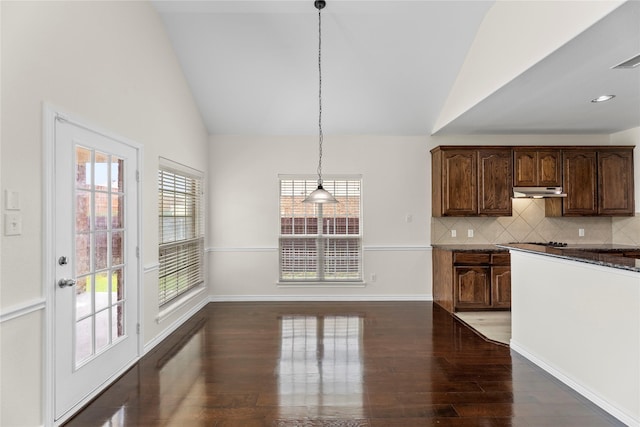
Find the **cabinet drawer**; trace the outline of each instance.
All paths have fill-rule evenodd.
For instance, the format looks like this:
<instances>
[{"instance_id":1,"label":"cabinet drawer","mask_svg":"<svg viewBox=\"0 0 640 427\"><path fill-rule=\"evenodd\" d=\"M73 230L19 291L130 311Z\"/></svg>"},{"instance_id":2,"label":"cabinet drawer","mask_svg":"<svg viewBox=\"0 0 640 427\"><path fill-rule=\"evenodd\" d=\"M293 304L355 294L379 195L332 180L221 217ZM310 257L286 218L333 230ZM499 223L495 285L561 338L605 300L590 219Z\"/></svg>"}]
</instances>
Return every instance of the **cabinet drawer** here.
<instances>
[{"instance_id":1,"label":"cabinet drawer","mask_svg":"<svg viewBox=\"0 0 640 427\"><path fill-rule=\"evenodd\" d=\"M463 252L455 252L453 258L454 264L459 265L489 265L491 258L491 254L487 253Z\"/></svg>"},{"instance_id":2,"label":"cabinet drawer","mask_svg":"<svg viewBox=\"0 0 640 427\"><path fill-rule=\"evenodd\" d=\"M630 252L624 252L624 256L627 257L633 258L640 259L640 251L632 251Z\"/></svg>"},{"instance_id":3,"label":"cabinet drawer","mask_svg":"<svg viewBox=\"0 0 640 427\"><path fill-rule=\"evenodd\" d=\"M491 264L494 265L500 265L509 266L510 264L510 254L507 252L503 253L497 253L491 254Z\"/></svg>"}]
</instances>

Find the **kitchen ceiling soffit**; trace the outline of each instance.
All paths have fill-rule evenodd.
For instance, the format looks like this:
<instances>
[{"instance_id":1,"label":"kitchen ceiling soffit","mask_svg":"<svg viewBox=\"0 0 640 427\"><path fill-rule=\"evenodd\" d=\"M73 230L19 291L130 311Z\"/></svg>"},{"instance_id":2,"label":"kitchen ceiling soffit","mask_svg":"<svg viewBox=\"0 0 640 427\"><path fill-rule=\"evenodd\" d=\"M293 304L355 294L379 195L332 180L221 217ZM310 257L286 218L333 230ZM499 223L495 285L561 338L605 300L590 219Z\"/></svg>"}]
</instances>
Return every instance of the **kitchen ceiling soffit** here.
<instances>
[{"instance_id":1,"label":"kitchen ceiling soffit","mask_svg":"<svg viewBox=\"0 0 640 427\"><path fill-rule=\"evenodd\" d=\"M440 129L434 134L609 134L640 126L640 67L614 68L620 64L629 61L640 54L640 1L628 1L598 22L519 76ZM593 104L591 100L604 94L616 94L615 99L605 103Z\"/></svg>"}]
</instances>

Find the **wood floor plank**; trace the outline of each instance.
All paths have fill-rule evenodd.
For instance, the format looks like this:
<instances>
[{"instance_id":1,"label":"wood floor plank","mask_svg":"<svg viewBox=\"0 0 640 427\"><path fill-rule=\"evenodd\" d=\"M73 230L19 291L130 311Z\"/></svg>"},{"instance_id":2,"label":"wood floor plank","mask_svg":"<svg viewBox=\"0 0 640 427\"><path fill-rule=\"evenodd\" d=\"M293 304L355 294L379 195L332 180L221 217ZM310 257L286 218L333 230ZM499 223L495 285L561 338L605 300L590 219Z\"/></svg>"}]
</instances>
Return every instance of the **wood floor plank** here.
<instances>
[{"instance_id":1,"label":"wood floor plank","mask_svg":"<svg viewBox=\"0 0 640 427\"><path fill-rule=\"evenodd\" d=\"M209 304L145 356L131 369L67 423L67 427L84 426L336 426L370 427L379 426L617 426L622 424L506 347L485 341L438 306L428 302L317 302L313 303L231 302Z\"/></svg>"}]
</instances>

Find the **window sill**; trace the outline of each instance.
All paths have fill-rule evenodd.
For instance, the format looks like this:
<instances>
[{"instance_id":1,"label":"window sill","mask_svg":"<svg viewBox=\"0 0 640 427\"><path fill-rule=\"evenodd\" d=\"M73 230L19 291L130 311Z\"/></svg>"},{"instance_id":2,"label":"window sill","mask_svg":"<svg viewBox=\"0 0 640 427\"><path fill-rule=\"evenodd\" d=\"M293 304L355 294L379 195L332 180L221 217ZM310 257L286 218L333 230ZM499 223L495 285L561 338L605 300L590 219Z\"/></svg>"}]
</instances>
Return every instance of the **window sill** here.
<instances>
[{"instance_id":1,"label":"window sill","mask_svg":"<svg viewBox=\"0 0 640 427\"><path fill-rule=\"evenodd\" d=\"M363 281L325 282L303 281L279 281L275 283L279 287L287 288L294 287L302 287L309 288L307 287L320 288L361 288L366 287L366 283Z\"/></svg>"},{"instance_id":2,"label":"window sill","mask_svg":"<svg viewBox=\"0 0 640 427\"><path fill-rule=\"evenodd\" d=\"M182 307L195 298L206 291L206 287L204 283L203 284L178 297L171 302L161 307L157 317L156 318L156 323L160 323L172 314L177 310Z\"/></svg>"}]
</instances>

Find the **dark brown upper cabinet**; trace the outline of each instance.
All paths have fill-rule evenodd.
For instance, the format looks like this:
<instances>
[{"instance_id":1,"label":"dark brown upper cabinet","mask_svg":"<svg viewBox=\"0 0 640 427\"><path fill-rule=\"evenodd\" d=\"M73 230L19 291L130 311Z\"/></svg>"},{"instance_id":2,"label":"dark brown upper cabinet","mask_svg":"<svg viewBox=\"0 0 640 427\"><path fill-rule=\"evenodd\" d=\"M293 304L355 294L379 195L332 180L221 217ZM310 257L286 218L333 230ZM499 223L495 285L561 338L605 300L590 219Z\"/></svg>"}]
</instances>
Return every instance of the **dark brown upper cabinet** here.
<instances>
[{"instance_id":1,"label":"dark brown upper cabinet","mask_svg":"<svg viewBox=\"0 0 640 427\"><path fill-rule=\"evenodd\" d=\"M548 187L562 186L562 156L560 150L538 149L529 147L523 148L514 147L513 152L514 171L513 180L513 186L535 187L537 186Z\"/></svg>"},{"instance_id":2,"label":"dark brown upper cabinet","mask_svg":"<svg viewBox=\"0 0 640 427\"><path fill-rule=\"evenodd\" d=\"M432 208L433 216L472 216L477 215L477 151L466 149L444 149L436 148L432 153L432 161L433 175L432 184L433 204Z\"/></svg>"},{"instance_id":3,"label":"dark brown upper cabinet","mask_svg":"<svg viewBox=\"0 0 640 427\"><path fill-rule=\"evenodd\" d=\"M545 216L633 216L635 211L634 196L634 183L633 146L598 146L588 147L566 146L519 146L515 147L493 146L440 146L432 149L432 213L433 217L450 216L510 216L512 212L512 186L536 186L549 187L562 186L567 198L545 198Z\"/></svg>"},{"instance_id":4,"label":"dark brown upper cabinet","mask_svg":"<svg viewBox=\"0 0 640 427\"><path fill-rule=\"evenodd\" d=\"M634 180L633 153L632 149L621 150L618 149L614 150L599 150L597 154L598 164L598 215L624 216L633 216L635 211L634 192Z\"/></svg>"},{"instance_id":5,"label":"dark brown upper cabinet","mask_svg":"<svg viewBox=\"0 0 640 427\"><path fill-rule=\"evenodd\" d=\"M561 216L633 216L635 208L634 199L634 182L633 147L620 147L608 148L599 147L586 149L564 149L563 154L563 188L567 195L562 204Z\"/></svg>"},{"instance_id":6,"label":"dark brown upper cabinet","mask_svg":"<svg viewBox=\"0 0 640 427\"><path fill-rule=\"evenodd\" d=\"M512 216L512 204L511 200L512 190L512 176L513 171L512 152L510 148L500 148L496 149L478 150L478 214L481 216Z\"/></svg>"},{"instance_id":7,"label":"dark brown upper cabinet","mask_svg":"<svg viewBox=\"0 0 640 427\"><path fill-rule=\"evenodd\" d=\"M453 147L441 146L432 150L432 215L436 217L443 216L511 216L512 166L512 156L510 147L485 147L481 149L470 147Z\"/></svg>"},{"instance_id":8,"label":"dark brown upper cabinet","mask_svg":"<svg viewBox=\"0 0 640 427\"><path fill-rule=\"evenodd\" d=\"M563 172L564 176L563 185L563 190L567 193L567 197L563 201L562 216L592 216L598 214L597 197L597 155L595 150L575 150L563 152Z\"/></svg>"}]
</instances>

